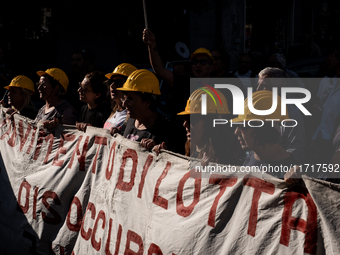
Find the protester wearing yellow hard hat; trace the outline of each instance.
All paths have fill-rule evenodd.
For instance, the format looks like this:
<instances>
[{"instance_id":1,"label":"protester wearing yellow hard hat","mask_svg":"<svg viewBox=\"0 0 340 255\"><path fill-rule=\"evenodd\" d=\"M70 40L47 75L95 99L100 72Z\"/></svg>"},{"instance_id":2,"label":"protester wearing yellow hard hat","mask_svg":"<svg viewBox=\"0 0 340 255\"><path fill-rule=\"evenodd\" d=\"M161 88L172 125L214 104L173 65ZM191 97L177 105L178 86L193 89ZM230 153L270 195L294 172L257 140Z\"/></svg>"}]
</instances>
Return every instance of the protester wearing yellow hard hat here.
<instances>
[{"instance_id":1,"label":"protester wearing yellow hard hat","mask_svg":"<svg viewBox=\"0 0 340 255\"><path fill-rule=\"evenodd\" d=\"M39 111L35 120L36 122L40 122L42 123L46 121L53 121L57 119L61 124L75 125L77 118L77 114L76 110L72 107L70 103L63 99L62 95L66 93L69 84L69 80L65 72L58 68L51 68L44 71L38 71L37 73L40 77L40 79L36 86L40 96L40 99L45 100L45 104Z\"/></svg>"},{"instance_id":2,"label":"protester wearing yellow hard hat","mask_svg":"<svg viewBox=\"0 0 340 255\"><path fill-rule=\"evenodd\" d=\"M161 144L165 142L168 135L169 137L168 121L166 120L157 113L157 105L156 96L160 95L159 82L156 76L151 72L144 69L140 69L131 73L122 87L116 90L124 92L123 105L127 110L130 117L126 124L126 126L122 131L123 136L128 139L139 142L144 147L149 150L153 148L156 144Z\"/></svg>"},{"instance_id":3,"label":"protester wearing yellow hard hat","mask_svg":"<svg viewBox=\"0 0 340 255\"><path fill-rule=\"evenodd\" d=\"M105 74L108 79L107 84L109 86L110 92L110 96L113 104L111 113L109 117L104 124L104 129L110 130L110 133L113 134L120 131L120 130L123 125L127 120L129 116L127 114L127 109L123 105L122 100L124 96L123 92L117 89L122 87L130 74L138 69L131 64L127 63L122 63L115 68L112 73Z\"/></svg>"},{"instance_id":4,"label":"protester wearing yellow hard hat","mask_svg":"<svg viewBox=\"0 0 340 255\"><path fill-rule=\"evenodd\" d=\"M184 115L184 121L183 126L187 133L187 141L185 147L187 156L195 157L201 160L202 165L205 165L209 162L228 164L233 164L235 160L230 150L232 130L228 126L220 127L214 127L214 119L228 118L227 117L230 113L227 101L223 94L218 90L211 87L201 87L193 92L188 99L187 104L184 110L177 115Z\"/></svg>"},{"instance_id":5,"label":"protester wearing yellow hard hat","mask_svg":"<svg viewBox=\"0 0 340 255\"><path fill-rule=\"evenodd\" d=\"M27 117L34 120L38 112L31 100L31 94L35 93L34 84L31 79L23 75L19 75L12 79L10 85L3 87L8 90L8 106L10 107L7 112L9 113L16 112L21 115Z\"/></svg>"}]
</instances>

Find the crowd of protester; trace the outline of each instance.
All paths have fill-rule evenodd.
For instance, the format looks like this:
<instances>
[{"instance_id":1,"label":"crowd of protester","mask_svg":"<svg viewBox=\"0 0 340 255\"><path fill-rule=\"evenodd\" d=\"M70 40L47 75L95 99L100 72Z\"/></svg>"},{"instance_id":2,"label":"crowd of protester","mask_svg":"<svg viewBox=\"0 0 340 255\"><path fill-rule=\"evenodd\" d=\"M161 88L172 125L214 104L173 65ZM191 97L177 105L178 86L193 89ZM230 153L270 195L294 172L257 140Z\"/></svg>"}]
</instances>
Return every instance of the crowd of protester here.
<instances>
[{"instance_id":1,"label":"crowd of protester","mask_svg":"<svg viewBox=\"0 0 340 255\"><path fill-rule=\"evenodd\" d=\"M73 52L71 60L72 72L67 74L61 69L53 67L45 71L37 70L37 82L35 86L31 79L22 75L16 76L2 88L8 92L1 102L8 114L19 114L31 119L47 128L53 128L58 124L75 125L81 131L86 132L86 127L91 126L110 130L111 134L119 133L126 138L137 142L146 149L160 154L164 149L188 156L200 159L202 166L212 163L251 166L294 166L294 171L273 174L289 183L296 183L301 173L309 175L308 171L296 171L297 167L303 168L305 164L317 164L336 165L340 164L340 78L340 47L332 48L320 70L320 83L307 106L313 116L307 119L295 105L287 105L287 115L282 117L280 96L278 92L278 108L268 116L254 115L247 106L250 98L255 109L266 110L272 106L273 88L291 87L308 88L294 71L287 69L285 55L280 52L262 56L261 61L250 52L240 54L237 63L239 68L230 70L230 58L228 52L222 48L216 47L210 50L202 47L195 50L190 57L190 70L179 62L173 70L164 67L155 36L149 29L144 29L142 39L148 48L150 63L153 71L138 69L131 63L121 63L110 73L106 74L96 68L91 57L82 51ZM233 115L234 100L231 92L227 90L222 92L207 85L189 83L191 78L230 78L235 86L247 96L248 88L252 88L253 94L244 100L244 115ZM213 125L214 119L231 120L237 124L254 119L258 120L273 119L276 121L266 123L260 128L238 125ZM317 172L313 177L334 182L340 181L333 171ZM215 103L211 96L206 98L207 107L205 115L201 112L202 94L217 94L221 105ZM279 124L285 119L297 120L298 125L286 127ZM167 89L161 103L160 79ZM30 96L34 93L39 93L40 102L34 102ZM272 78L289 81L272 83ZM291 50L290 57L294 57Z\"/></svg>"}]
</instances>

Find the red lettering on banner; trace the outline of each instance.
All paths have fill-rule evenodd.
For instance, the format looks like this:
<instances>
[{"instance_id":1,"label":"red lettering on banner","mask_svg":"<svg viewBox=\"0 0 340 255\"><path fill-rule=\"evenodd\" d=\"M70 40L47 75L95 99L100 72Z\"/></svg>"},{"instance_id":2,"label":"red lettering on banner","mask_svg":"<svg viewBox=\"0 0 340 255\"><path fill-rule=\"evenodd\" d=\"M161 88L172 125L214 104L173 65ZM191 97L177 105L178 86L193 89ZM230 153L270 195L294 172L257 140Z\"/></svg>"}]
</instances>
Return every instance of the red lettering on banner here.
<instances>
[{"instance_id":1,"label":"red lettering on banner","mask_svg":"<svg viewBox=\"0 0 340 255\"><path fill-rule=\"evenodd\" d=\"M105 214L103 210L100 210L98 214L97 219L96 219L92 234L91 238L91 242L92 246L95 250L99 251L101 246L101 239L100 237L98 243L95 239L95 235L97 230L99 219L102 219L102 229L106 228L105 227Z\"/></svg>"},{"instance_id":2,"label":"red lettering on banner","mask_svg":"<svg viewBox=\"0 0 340 255\"><path fill-rule=\"evenodd\" d=\"M113 221L110 217L109 225L109 229L108 236L105 248L105 254L108 255L112 255L112 253L110 251L110 245L111 235L112 223ZM115 251L114 255L118 255L120 243L121 242L122 228L122 227L119 223L119 226L117 236L116 242Z\"/></svg>"},{"instance_id":3,"label":"red lettering on banner","mask_svg":"<svg viewBox=\"0 0 340 255\"><path fill-rule=\"evenodd\" d=\"M60 199L56 193L52 191L45 191L42 197L42 202L46 208L54 217L54 218L48 218L45 212L42 212L42 217L44 221L50 224L54 225L58 225L61 221L61 217L50 205L47 201L47 199L52 199L55 204L57 205L61 205Z\"/></svg>"},{"instance_id":4,"label":"red lettering on banner","mask_svg":"<svg viewBox=\"0 0 340 255\"><path fill-rule=\"evenodd\" d=\"M209 180L209 183L212 184L217 185L215 184L220 185L220 191L217 195L210 210L208 221L208 225L212 227L215 227L215 221L217 206L220 199L224 193L227 187L231 187L235 185L237 181L237 177L225 178L225 176L221 176L214 174L212 174Z\"/></svg>"},{"instance_id":5,"label":"red lettering on banner","mask_svg":"<svg viewBox=\"0 0 340 255\"><path fill-rule=\"evenodd\" d=\"M48 135L45 137L45 132L42 130L38 132L40 133L39 134L36 149L34 155L33 160L37 160L38 156L39 156L42 144L44 140L48 142L49 139L50 141L50 143L47 152L46 156L43 163L46 164L48 160L48 158L52 150L52 149L54 138L53 134L50 134ZM29 149L30 151L30 148Z\"/></svg>"},{"instance_id":6,"label":"red lettering on banner","mask_svg":"<svg viewBox=\"0 0 340 255\"><path fill-rule=\"evenodd\" d=\"M62 134L60 137L59 145L57 151L57 152L55 156L52 165L62 167L64 160L60 160L58 159L60 154L66 154L67 148L65 147L63 147L65 141L74 141L75 139L75 135L71 134Z\"/></svg>"},{"instance_id":7,"label":"red lettering on banner","mask_svg":"<svg viewBox=\"0 0 340 255\"><path fill-rule=\"evenodd\" d=\"M142 255L143 253L143 247L144 247L142 238L136 233L130 230L128 230L127 235L126 247L125 248L124 255ZM136 252L130 249L130 243L131 241L137 244L139 247L138 251Z\"/></svg>"},{"instance_id":8,"label":"red lettering on banner","mask_svg":"<svg viewBox=\"0 0 340 255\"><path fill-rule=\"evenodd\" d=\"M36 160L37 160L38 157L41 149L41 145L43 142L43 137L45 136L45 132L42 130L40 131L39 131L38 135L38 139L37 143L36 148L33 159Z\"/></svg>"},{"instance_id":9,"label":"red lettering on banner","mask_svg":"<svg viewBox=\"0 0 340 255\"><path fill-rule=\"evenodd\" d=\"M109 180L110 180L111 177L113 172L114 161L116 146L116 141L115 141L112 146L110 152L108 161L106 171L106 179ZM110 167L110 163L112 162L111 167L111 170L109 170ZM112 156L112 161L111 160L111 154Z\"/></svg>"},{"instance_id":10,"label":"red lettering on banner","mask_svg":"<svg viewBox=\"0 0 340 255\"><path fill-rule=\"evenodd\" d=\"M70 231L79 232L80 228L81 228L83 215L82 214L82 206L80 201L78 197L74 196L67 215L67 221L66 219L67 227L68 227ZM71 218L72 206L72 205L76 205L77 210L77 214L76 223L74 224L72 224L70 218Z\"/></svg>"},{"instance_id":11,"label":"red lettering on banner","mask_svg":"<svg viewBox=\"0 0 340 255\"><path fill-rule=\"evenodd\" d=\"M83 147L82 153L80 153L79 148L79 146L83 136L80 136L77 143L75 150L74 150L69 163L68 168L70 169L72 166L75 155L77 155L77 158L80 165L79 166L79 171L85 171L85 162L86 156L88 149L89 136L86 136L86 138Z\"/></svg>"},{"instance_id":12,"label":"red lettering on banner","mask_svg":"<svg viewBox=\"0 0 340 255\"><path fill-rule=\"evenodd\" d=\"M12 128L12 124L11 126L10 124L8 129L0 138L2 140L8 135L10 134ZM8 119L6 119L0 124L3 125L6 123L9 124L11 123L11 120L7 118Z\"/></svg>"},{"instance_id":13,"label":"red lettering on banner","mask_svg":"<svg viewBox=\"0 0 340 255\"><path fill-rule=\"evenodd\" d=\"M33 126L33 130L31 138L31 142L28 149L26 153L29 154L33 146L35 134L36 134L37 127L35 126Z\"/></svg>"},{"instance_id":14,"label":"red lettering on banner","mask_svg":"<svg viewBox=\"0 0 340 255\"><path fill-rule=\"evenodd\" d=\"M32 216L33 214L33 219L37 220L36 219L36 211L37 199L38 191L38 187L35 187L34 191L33 204L33 211Z\"/></svg>"},{"instance_id":15,"label":"red lettering on banner","mask_svg":"<svg viewBox=\"0 0 340 255\"><path fill-rule=\"evenodd\" d=\"M27 128L25 135L24 136L23 126L23 122L21 119L19 122L19 130L20 142L20 146L19 151L21 151L27 140L30 132L31 132L32 126L29 122Z\"/></svg>"},{"instance_id":16,"label":"red lettering on banner","mask_svg":"<svg viewBox=\"0 0 340 255\"><path fill-rule=\"evenodd\" d=\"M23 212L25 215L28 211L29 207L29 199L31 186L28 182L24 180L21 184L19 188L18 199L18 210ZM26 189L25 200L25 205L23 206L21 205L21 201L22 189L24 188Z\"/></svg>"},{"instance_id":17,"label":"red lettering on banner","mask_svg":"<svg viewBox=\"0 0 340 255\"><path fill-rule=\"evenodd\" d=\"M136 174L138 161L138 156L135 150L129 149L128 149L124 152L122 160L122 165L121 165L118 179L116 188L117 187L119 190L126 191L131 191L132 187L134 186L134 182ZM126 182L123 180L124 176L124 171L126 163L128 158L131 158L133 163L133 164L130 177L130 182Z\"/></svg>"},{"instance_id":18,"label":"red lettering on banner","mask_svg":"<svg viewBox=\"0 0 340 255\"><path fill-rule=\"evenodd\" d=\"M181 180L180 179L179 185L177 190L176 209L177 214L184 217L188 217L192 212L194 208L199 201L200 195L201 181L201 177L195 178L194 189L194 198L192 203L188 206L184 206L183 199L183 194L184 186L187 180L189 179L191 173L190 171L185 174Z\"/></svg>"},{"instance_id":19,"label":"red lettering on banner","mask_svg":"<svg viewBox=\"0 0 340 255\"><path fill-rule=\"evenodd\" d=\"M45 137L45 141L48 142L49 139L50 141L50 143L48 147L47 153L43 162L45 164L47 164L49 156L51 153L54 139L54 135L50 133L49 135Z\"/></svg>"},{"instance_id":20,"label":"red lettering on banner","mask_svg":"<svg viewBox=\"0 0 340 255\"><path fill-rule=\"evenodd\" d=\"M92 229L90 227L87 232L86 230L85 232L84 228L84 224L86 215L88 210L92 211L91 212L91 217L94 221L96 215L96 211L95 207L93 203L89 202L85 213L84 216L82 223L81 230L81 235L85 240L89 240L89 237L90 239L92 233Z\"/></svg>"},{"instance_id":21,"label":"red lettering on banner","mask_svg":"<svg viewBox=\"0 0 340 255\"><path fill-rule=\"evenodd\" d=\"M168 200L160 196L159 195L159 187L162 181L166 176L168 172L171 167L171 162L167 161L167 162L166 166L161 175L157 181L156 183L154 195L153 199L153 203L167 210L168 206Z\"/></svg>"},{"instance_id":22,"label":"red lettering on banner","mask_svg":"<svg viewBox=\"0 0 340 255\"><path fill-rule=\"evenodd\" d=\"M148 250L148 255L163 255L162 251L161 251L160 247L153 243L152 242Z\"/></svg>"},{"instance_id":23,"label":"red lettering on banner","mask_svg":"<svg viewBox=\"0 0 340 255\"><path fill-rule=\"evenodd\" d=\"M137 197L140 198L142 197L142 193L145 181L145 178L147 173L150 166L153 161L153 157L152 155L148 155L148 156L145 162L141 176L141 180L139 186L138 193Z\"/></svg>"},{"instance_id":24,"label":"red lettering on banner","mask_svg":"<svg viewBox=\"0 0 340 255\"><path fill-rule=\"evenodd\" d=\"M288 247L289 243L291 230L297 230L305 234L304 253L315 254L317 249L317 209L315 204L307 189L303 187L294 186L291 190L286 192L284 199L284 208L282 218L282 227L280 240L280 244L284 245ZM299 199L303 199L308 207L307 221L300 218L292 217L293 205Z\"/></svg>"},{"instance_id":25,"label":"red lettering on banner","mask_svg":"<svg viewBox=\"0 0 340 255\"><path fill-rule=\"evenodd\" d=\"M99 144L98 149L93 162L92 173L94 173L95 175L96 170L96 166L97 160L101 145L107 145L107 138L105 137L101 137L95 136L95 144Z\"/></svg>"},{"instance_id":26,"label":"red lettering on banner","mask_svg":"<svg viewBox=\"0 0 340 255\"><path fill-rule=\"evenodd\" d=\"M11 121L12 125L12 128L13 132L11 137L8 141L7 143L12 147L15 147L16 139L17 135L16 131L16 127L14 117Z\"/></svg>"},{"instance_id":27,"label":"red lettering on banner","mask_svg":"<svg viewBox=\"0 0 340 255\"><path fill-rule=\"evenodd\" d=\"M5 118L2 122L1 121L0 128L4 126L5 124L10 123L10 119L8 118Z\"/></svg>"},{"instance_id":28,"label":"red lettering on banner","mask_svg":"<svg viewBox=\"0 0 340 255\"><path fill-rule=\"evenodd\" d=\"M258 212L258 203L261 196L261 193L264 192L271 195L274 194L275 188L274 184L265 181L258 178L252 176L246 175L244 179L243 180L243 185L249 186L253 188L254 188L254 190L252 202L250 212L248 227L248 231L247 233L252 236L255 237L257 224Z\"/></svg>"}]
</instances>

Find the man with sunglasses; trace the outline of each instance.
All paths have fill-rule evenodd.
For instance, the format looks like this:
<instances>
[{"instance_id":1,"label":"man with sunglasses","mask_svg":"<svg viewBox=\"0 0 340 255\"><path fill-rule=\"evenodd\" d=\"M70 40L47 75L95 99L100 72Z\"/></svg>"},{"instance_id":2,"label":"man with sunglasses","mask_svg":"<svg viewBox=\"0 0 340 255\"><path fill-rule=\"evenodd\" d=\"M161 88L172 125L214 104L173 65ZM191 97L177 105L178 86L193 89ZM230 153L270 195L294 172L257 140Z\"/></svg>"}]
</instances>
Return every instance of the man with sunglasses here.
<instances>
[{"instance_id":1,"label":"man with sunglasses","mask_svg":"<svg viewBox=\"0 0 340 255\"><path fill-rule=\"evenodd\" d=\"M210 51L204 48L198 48L198 49L194 51L190 58L191 64L191 70L194 77L199 78L204 78L209 77L211 73L213 70L215 63L215 61L210 52Z\"/></svg>"}]
</instances>

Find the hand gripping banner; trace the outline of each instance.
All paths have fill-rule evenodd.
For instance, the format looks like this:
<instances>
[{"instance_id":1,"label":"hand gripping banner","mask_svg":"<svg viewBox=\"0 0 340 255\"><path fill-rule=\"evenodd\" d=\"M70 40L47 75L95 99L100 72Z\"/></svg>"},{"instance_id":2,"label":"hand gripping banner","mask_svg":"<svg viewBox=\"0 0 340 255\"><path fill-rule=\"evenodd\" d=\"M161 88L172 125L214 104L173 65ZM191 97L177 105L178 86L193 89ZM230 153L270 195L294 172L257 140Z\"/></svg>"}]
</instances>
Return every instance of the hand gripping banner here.
<instances>
[{"instance_id":1,"label":"hand gripping banner","mask_svg":"<svg viewBox=\"0 0 340 255\"><path fill-rule=\"evenodd\" d=\"M340 254L340 197L340 186L305 177L301 185L289 186L279 179L270 178L268 174L253 176L246 173L220 176L216 173L207 178L190 167L188 158L162 151L158 156L140 147L138 143L126 139L121 136L113 137L106 130L89 127L85 134L70 126L59 126L52 132L33 124L31 120L16 115L11 118L0 109L0 254L103 254L107 255L126 254L164 255L201 254Z\"/></svg>"}]
</instances>

